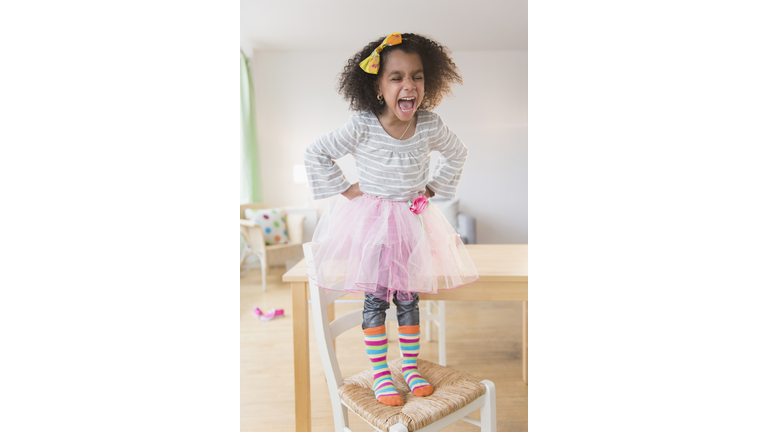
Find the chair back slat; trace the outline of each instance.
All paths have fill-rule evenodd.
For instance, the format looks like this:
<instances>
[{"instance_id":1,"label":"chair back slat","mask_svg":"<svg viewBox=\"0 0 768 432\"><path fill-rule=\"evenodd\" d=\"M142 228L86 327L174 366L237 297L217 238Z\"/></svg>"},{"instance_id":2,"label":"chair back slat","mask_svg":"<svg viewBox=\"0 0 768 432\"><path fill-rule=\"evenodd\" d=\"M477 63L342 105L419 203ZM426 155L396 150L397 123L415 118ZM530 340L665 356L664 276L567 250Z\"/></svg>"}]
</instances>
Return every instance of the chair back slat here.
<instances>
[{"instance_id":1,"label":"chair back slat","mask_svg":"<svg viewBox=\"0 0 768 432\"><path fill-rule=\"evenodd\" d=\"M337 317L334 321L329 324L331 338L334 339L351 328L361 326L363 315L363 309L356 309L340 317Z\"/></svg>"}]
</instances>

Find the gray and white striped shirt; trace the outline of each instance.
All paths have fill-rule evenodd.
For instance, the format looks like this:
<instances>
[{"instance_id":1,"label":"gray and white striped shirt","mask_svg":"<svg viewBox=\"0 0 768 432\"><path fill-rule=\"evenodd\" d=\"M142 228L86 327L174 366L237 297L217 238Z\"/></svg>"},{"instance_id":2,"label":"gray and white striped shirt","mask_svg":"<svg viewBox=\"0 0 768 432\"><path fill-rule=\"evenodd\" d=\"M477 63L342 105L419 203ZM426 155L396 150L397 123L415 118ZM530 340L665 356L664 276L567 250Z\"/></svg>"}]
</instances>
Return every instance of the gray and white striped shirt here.
<instances>
[{"instance_id":1,"label":"gray and white striped shirt","mask_svg":"<svg viewBox=\"0 0 768 432\"><path fill-rule=\"evenodd\" d=\"M369 195L392 201L405 201L414 199L428 187L438 195L454 198L467 156L467 148L456 135L446 126L438 115L429 111L418 111L415 134L411 138L401 141L389 136L373 113L367 110L352 115L345 125L313 142L304 153L304 160L313 199L327 198L345 191L351 186L334 160L349 154L354 158L359 176L359 186L361 191ZM434 173L429 177L430 155L433 150L440 153Z\"/></svg>"}]
</instances>

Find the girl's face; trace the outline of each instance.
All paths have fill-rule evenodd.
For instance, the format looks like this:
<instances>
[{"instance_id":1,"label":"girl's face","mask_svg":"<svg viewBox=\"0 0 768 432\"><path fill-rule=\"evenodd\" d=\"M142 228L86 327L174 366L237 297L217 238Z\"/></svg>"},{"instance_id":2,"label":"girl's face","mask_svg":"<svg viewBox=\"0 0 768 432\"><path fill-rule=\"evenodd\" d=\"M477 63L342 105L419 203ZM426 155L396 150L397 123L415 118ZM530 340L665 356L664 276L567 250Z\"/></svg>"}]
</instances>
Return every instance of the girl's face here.
<instances>
[{"instance_id":1,"label":"girl's face","mask_svg":"<svg viewBox=\"0 0 768 432\"><path fill-rule=\"evenodd\" d=\"M402 121L410 121L421 103L424 96L424 73L421 59L417 53L407 53L400 50L393 50L387 53L386 62L383 69L379 71L376 86L377 93L382 95L385 103L384 117L390 121L396 118Z\"/></svg>"}]
</instances>

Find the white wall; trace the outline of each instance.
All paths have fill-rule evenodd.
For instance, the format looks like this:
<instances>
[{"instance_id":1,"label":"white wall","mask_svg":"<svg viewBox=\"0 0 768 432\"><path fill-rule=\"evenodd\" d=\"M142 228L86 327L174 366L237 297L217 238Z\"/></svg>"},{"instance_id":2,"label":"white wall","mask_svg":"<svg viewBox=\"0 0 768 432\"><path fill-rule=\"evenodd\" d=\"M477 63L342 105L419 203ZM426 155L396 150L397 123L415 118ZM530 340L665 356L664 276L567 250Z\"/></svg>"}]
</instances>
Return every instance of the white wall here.
<instances>
[{"instance_id":1,"label":"white wall","mask_svg":"<svg viewBox=\"0 0 768 432\"><path fill-rule=\"evenodd\" d=\"M454 97L445 101L435 110L458 135L469 149L469 156L457 194L460 199L460 210L477 217L477 243L527 243L527 51L459 51L452 54L464 78L464 85L454 87ZM303 164L302 152L313 140L345 123L351 113L347 104L335 90L338 75L351 52L273 52L256 50L251 61L256 103L257 138L261 156L265 202L278 206L302 205L306 200L306 185L293 184L293 164ZM351 182L357 181L357 175L350 155L338 162ZM320 208L324 202L315 202Z\"/></svg>"}]
</instances>

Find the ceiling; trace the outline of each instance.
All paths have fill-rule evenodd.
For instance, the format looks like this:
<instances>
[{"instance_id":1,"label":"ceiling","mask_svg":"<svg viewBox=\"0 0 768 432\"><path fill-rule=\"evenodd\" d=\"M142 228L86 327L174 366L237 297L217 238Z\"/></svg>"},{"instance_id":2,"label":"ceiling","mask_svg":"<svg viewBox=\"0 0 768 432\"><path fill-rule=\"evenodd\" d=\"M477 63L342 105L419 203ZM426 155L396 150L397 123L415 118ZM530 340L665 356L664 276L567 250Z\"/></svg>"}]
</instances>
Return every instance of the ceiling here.
<instances>
[{"instance_id":1,"label":"ceiling","mask_svg":"<svg viewBox=\"0 0 768 432\"><path fill-rule=\"evenodd\" d=\"M240 19L241 49L250 56L252 49L272 51L321 50L330 51L356 51L375 39L393 32L418 33L432 38L454 51L477 50L527 50L527 0L418 0L391 2L364 0L302 0L294 1L240 0Z\"/></svg>"}]
</instances>

